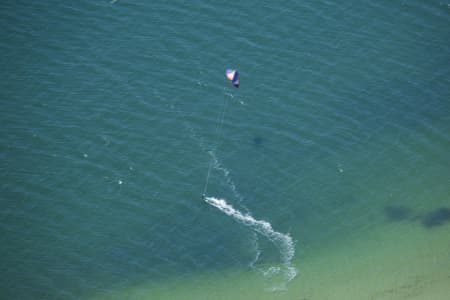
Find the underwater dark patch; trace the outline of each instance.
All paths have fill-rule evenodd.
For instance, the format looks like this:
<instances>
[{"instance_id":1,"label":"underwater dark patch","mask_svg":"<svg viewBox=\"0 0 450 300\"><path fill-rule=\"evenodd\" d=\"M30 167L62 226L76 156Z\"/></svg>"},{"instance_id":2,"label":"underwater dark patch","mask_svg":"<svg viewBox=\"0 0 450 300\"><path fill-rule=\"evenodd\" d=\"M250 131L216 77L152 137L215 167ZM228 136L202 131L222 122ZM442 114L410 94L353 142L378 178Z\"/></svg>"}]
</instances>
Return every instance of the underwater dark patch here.
<instances>
[{"instance_id":1,"label":"underwater dark patch","mask_svg":"<svg viewBox=\"0 0 450 300\"><path fill-rule=\"evenodd\" d=\"M386 217L389 221L401 221L409 219L411 215L411 209L407 207L398 205L387 205L389 206L384 207L384 213Z\"/></svg>"},{"instance_id":2,"label":"underwater dark patch","mask_svg":"<svg viewBox=\"0 0 450 300\"><path fill-rule=\"evenodd\" d=\"M257 136L253 138L253 145L257 147L260 147L263 143L263 138L259 136Z\"/></svg>"},{"instance_id":3,"label":"underwater dark patch","mask_svg":"<svg viewBox=\"0 0 450 300\"><path fill-rule=\"evenodd\" d=\"M443 207L432 211L424 216L422 220L422 223L425 227L430 228L437 226L443 225L446 223L450 222L450 209L448 208Z\"/></svg>"}]
</instances>

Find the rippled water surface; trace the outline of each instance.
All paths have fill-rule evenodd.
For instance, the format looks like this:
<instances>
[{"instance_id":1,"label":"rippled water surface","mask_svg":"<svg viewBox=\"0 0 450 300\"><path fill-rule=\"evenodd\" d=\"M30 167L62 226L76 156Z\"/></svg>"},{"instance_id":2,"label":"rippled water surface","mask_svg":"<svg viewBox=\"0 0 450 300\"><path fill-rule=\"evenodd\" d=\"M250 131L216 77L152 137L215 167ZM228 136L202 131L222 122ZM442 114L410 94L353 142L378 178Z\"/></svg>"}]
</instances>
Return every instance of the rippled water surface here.
<instances>
[{"instance_id":1,"label":"rippled water surface","mask_svg":"<svg viewBox=\"0 0 450 300\"><path fill-rule=\"evenodd\" d=\"M444 1L278 1L101 1L4 1L0 4L1 96L0 159L1 198L0 223L0 299L213 299L327 299L402 299L443 299L448 293L450 210L450 6ZM235 90L223 75L226 68L237 68L241 75L241 87Z\"/></svg>"}]
</instances>

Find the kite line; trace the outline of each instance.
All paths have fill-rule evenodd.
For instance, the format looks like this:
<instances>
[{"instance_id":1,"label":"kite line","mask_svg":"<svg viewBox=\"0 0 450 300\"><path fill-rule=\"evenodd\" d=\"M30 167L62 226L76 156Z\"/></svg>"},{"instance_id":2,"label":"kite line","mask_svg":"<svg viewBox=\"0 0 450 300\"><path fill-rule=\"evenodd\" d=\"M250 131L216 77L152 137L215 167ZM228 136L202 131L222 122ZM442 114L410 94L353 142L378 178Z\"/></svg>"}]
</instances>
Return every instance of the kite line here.
<instances>
[{"instance_id":1,"label":"kite line","mask_svg":"<svg viewBox=\"0 0 450 300\"><path fill-rule=\"evenodd\" d=\"M208 168L206 176L205 183L202 195L203 198L207 197L206 196L207 190L212 167L214 163L214 151L217 151L218 148L222 137L223 131L223 125L227 108L228 106L228 99L226 99L218 118L219 123L216 130L217 134L217 141L214 149L209 151L208 152L211 157Z\"/></svg>"},{"instance_id":2,"label":"kite line","mask_svg":"<svg viewBox=\"0 0 450 300\"><path fill-rule=\"evenodd\" d=\"M208 186L210 176L212 167L214 162L214 151L216 151L219 146L221 139L223 131L223 126L226 110L228 106L228 99L226 99L221 112L218 119L220 121L216 130L218 134L217 137L217 141L215 149L208 151L211 157L206 177L205 184L202 195L205 199ZM232 84L235 88L239 88L240 82L240 75L238 71L233 69L227 69L225 73L227 78Z\"/></svg>"}]
</instances>

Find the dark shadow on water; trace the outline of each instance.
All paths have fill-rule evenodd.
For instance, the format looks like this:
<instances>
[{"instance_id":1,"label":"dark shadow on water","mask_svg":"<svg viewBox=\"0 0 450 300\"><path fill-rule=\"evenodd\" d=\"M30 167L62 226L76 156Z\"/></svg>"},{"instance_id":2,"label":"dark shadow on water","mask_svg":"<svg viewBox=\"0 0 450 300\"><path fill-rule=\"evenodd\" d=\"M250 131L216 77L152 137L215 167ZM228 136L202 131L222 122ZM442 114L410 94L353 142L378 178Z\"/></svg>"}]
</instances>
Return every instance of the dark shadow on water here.
<instances>
[{"instance_id":1,"label":"dark shadow on water","mask_svg":"<svg viewBox=\"0 0 450 300\"><path fill-rule=\"evenodd\" d=\"M432 228L438 226L443 225L446 223L450 222L450 209L445 207L443 207L434 210L425 215L422 220L422 224L427 228Z\"/></svg>"},{"instance_id":2,"label":"dark shadow on water","mask_svg":"<svg viewBox=\"0 0 450 300\"><path fill-rule=\"evenodd\" d=\"M411 218L412 210L409 208L404 206L398 205L389 205L385 207L384 208L384 213L388 221L403 221L408 220Z\"/></svg>"},{"instance_id":3,"label":"dark shadow on water","mask_svg":"<svg viewBox=\"0 0 450 300\"><path fill-rule=\"evenodd\" d=\"M257 136L253 138L253 146L257 147L261 147L263 143L263 141L264 141L262 137L258 136Z\"/></svg>"},{"instance_id":4,"label":"dark shadow on water","mask_svg":"<svg viewBox=\"0 0 450 300\"><path fill-rule=\"evenodd\" d=\"M432 228L450 223L450 208L444 207L438 208L425 214L426 215L418 214L413 214L413 210L405 206L399 205L389 205L384 207L384 214L387 220L393 222L407 221L414 222L421 220L422 225L427 228Z\"/></svg>"}]
</instances>

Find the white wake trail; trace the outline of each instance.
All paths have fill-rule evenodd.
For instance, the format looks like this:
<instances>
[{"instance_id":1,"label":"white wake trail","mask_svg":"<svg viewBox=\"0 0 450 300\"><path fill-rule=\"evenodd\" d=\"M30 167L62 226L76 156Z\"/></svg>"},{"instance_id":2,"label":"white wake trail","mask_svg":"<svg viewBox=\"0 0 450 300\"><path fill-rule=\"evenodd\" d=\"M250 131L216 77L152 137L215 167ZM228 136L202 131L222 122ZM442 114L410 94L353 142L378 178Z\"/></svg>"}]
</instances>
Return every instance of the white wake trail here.
<instances>
[{"instance_id":1,"label":"white wake trail","mask_svg":"<svg viewBox=\"0 0 450 300\"><path fill-rule=\"evenodd\" d=\"M269 222L262 220L258 220L254 218L249 214L244 214L229 204L224 199L220 199L213 197L205 197L205 201L209 204L217 208L227 215L265 237L277 246L280 251L283 271L283 276L287 283L297 276L297 269L292 265L292 260L295 254L295 247L292 238L287 234L283 234L274 230ZM270 268L270 274L278 273L280 268L272 268ZM281 289L286 288L283 285Z\"/></svg>"}]
</instances>

